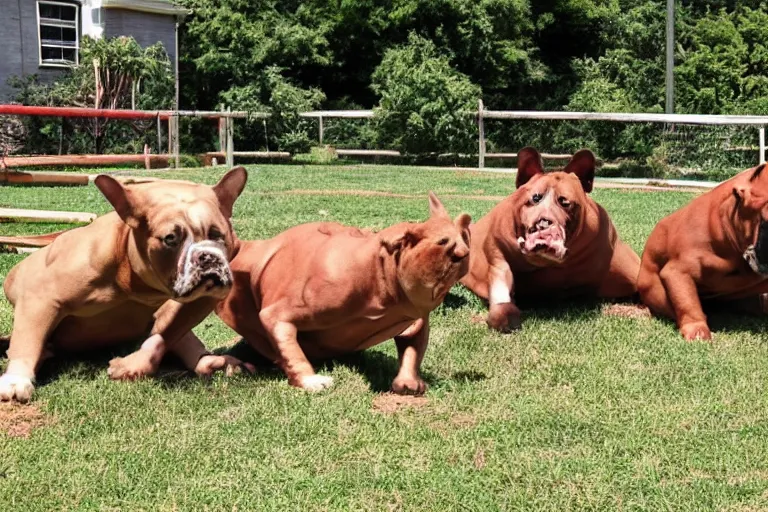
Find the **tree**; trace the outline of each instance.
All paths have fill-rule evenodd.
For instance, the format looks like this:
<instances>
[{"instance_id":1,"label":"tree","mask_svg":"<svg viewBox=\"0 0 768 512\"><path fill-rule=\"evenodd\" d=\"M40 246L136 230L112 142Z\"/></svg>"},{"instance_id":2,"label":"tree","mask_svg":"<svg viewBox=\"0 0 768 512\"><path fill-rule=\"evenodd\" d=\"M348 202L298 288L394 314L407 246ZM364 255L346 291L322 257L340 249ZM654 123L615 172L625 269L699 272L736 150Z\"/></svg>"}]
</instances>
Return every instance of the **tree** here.
<instances>
[{"instance_id":1,"label":"tree","mask_svg":"<svg viewBox=\"0 0 768 512\"><path fill-rule=\"evenodd\" d=\"M467 127L471 125L471 113L476 110L481 91L480 87L472 83L467 76L455 70L446 56L439 54L435 45L423 37L411 34L406 45L388 50L372 77L372 88L382 98L376 110L376 123L381 144L393 146L410 153L420 153L442 151L465 152L471 150L476 140L476 133Z\"/></svg>"}]
</instances>

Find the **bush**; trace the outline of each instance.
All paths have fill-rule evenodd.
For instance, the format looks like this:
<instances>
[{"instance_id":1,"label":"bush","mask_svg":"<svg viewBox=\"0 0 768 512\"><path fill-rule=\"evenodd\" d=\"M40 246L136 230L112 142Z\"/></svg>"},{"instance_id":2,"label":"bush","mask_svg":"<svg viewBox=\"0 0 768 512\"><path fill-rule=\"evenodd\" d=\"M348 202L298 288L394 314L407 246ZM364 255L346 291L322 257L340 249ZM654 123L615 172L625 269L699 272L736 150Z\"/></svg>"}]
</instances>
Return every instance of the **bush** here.
<instances>
[{"instance_id":1,"label":"bush","mask_svg":"<svg viewBox=\"0 0 768 512\"><path fill-rule=\"evenodd\" d=\"M268 149L277 149L294 153L307 152L315 140L316 126L313 120L300 117L298 113L318 109L326 97L318 88L302 89L281 74L282 70L276 67L270 67L263 73L259 82L231 88L220 95L221 102L234 110L245 110L251 112L267 112L271 114L267 120L255 119L251 120L238 130L236 145L244 144L253 147L254 143L258 145L265 141Z\"/></svg>"},{"instance_id":2,"label":"bush","mask_svg":"<svg viewBox=\"0 0 768 512\"><path fill-rule=\"evenodd\" d=\"M294 161L305 164L321 165L325 165L334 163L338 160L338 156L334 148L328 145L320 147L312 147L309 153L298 154L294 155Z\"/></svg>"},{"instance_id":3,"label":"bush","mask_svg":"<svg viewBox=\"0 0 768 512\"><path fill-rule=\"evenodd\" d=\"M477 139L477 129L469 112L477 110L477 102L481 95L480 87L472 83L468 77L453 68L448 57L439 54L433 42L411 33L405 46L388 49L372 77L372 88L381 97L374 121L380 146L395 147L405 153L454 152L465 152L474 150Z\"/></svg>"}]
</instances>

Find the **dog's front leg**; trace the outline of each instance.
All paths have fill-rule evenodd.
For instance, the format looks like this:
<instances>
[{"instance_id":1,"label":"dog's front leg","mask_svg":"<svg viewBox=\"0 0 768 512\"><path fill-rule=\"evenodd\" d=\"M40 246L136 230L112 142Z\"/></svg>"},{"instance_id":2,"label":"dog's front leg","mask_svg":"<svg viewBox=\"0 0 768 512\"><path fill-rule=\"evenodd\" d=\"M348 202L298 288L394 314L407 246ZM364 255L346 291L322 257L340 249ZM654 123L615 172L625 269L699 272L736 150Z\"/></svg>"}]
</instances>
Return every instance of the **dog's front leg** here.
<instances>
[{"instance_id":1,"label":"dog's front leg","mask_svg":"<svg viewBox=\"0 0 768 512\"><path fill-rule=\"evenodd\" d=\"M218 370L224 370L229 374L238 368L243 367L252 372L254 367L242 363L239 359L230 356L210 354L203 344L191 331L213 311L218 300L209 298L202 298L193 302L184 304L171 300L163 304L155 314L155 322L151 336L141 345L140 349L125 357L112 359L108 372L111 378L117 380L130 380L154 374L167 351L175 353L182 361L187 368L202 376L208 376Z\"/></svg>"},{"instance_id":2,"label":"dog's front leg","mask_svg":"<svg viewBox=\"0 0 768 512\"><path fill-rule=\"evenodd\" d=\"M521 313L512 298L513 284L513 275L508 263L503 260L492 262L488 275L489 291L489 313L487 319L487 323L490 327L503 333L507 333L521 328Z\"/></svg>"},{"instance_id":3,"label":"dog's front leg","mask_svg":"<svg viewBox=\"0 0 768 512\"><path fill-rule=\"evenodd\" d=\"M691 268L683 268L671 262L661 270L660 276L674 310L676 321L681 334L686 340L690 341L698 339L707 340L711 339L711 334L698 292Z\"/></svg>"},{"instance_id":4,"label":"dog's front leg","mask_svg":"<svg viewBox=\"0 0 768 512\"><path fill-rule=\"evenodd\" d=\"M282 369L288 378L290 384L308 391L320 391L333 385L333 377L317 375L300 346L297 339L298 331L296 325L289 320L280 318L277 308L269 307L260 311L259 316L261 322L268 335L270 341L278 354L278 359L277 363Z\"/></svg>"},{"instance_id":5,"label":"dog's front leg","mask_svg":"<svg viewBox=\"0 0 768 512\"><path fill-rule=\"evenodd\" d=\"M423 395L428 386L420 376L419 369L428 344L429 332L429 325L428 316L416 321L402 333L394 338L398 350L399 368L398 374L392 383L391 389L395 393L403 395Z\"/></svg>"},{"instance_id":6,"label":"dog's front leg","mask_svg":"<svg viewBox=\"0 0 768 512\"><path fill-rule=\"evenodd\" d=\"M14 319L9 348L7 352L9 361L5 372L0 378L0 401L16 400L20 402L29 402L34 391L34 382L37 369L44 351L45 342L58 324L61 318L61 313L54 305L45 303L37 298L26 298L17 301L14 310Z\"/></svg>"}]
</instances>

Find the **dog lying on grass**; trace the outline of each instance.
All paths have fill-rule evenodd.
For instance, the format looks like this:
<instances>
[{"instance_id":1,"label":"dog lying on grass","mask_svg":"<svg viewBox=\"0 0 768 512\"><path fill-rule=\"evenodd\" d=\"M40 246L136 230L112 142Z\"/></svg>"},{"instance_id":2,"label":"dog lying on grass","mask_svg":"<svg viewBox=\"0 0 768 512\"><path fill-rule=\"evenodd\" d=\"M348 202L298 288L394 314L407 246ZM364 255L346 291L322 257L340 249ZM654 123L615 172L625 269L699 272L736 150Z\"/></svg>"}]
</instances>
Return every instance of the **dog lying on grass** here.
<instances>
[{"instance_id":1,"label":"dog lying on grass","mask_svg":"<svg viewBox=\"0 0 768 512\"><path fill-rule=\"evenodd\" d=\"M177 354L188 368L201 375L207 375L218 369L239 367L240 361L229 356L211 355L194 336L185 335L212 311L217 301L226 296L232 286L232 275L228 261L235 240L230 221L233 205L245 186L247 174L243 167L231 169L214 187L179 181L160 181L125 186L108 175L96 177L95 184L115 209L86 226L59 233L47 246L32 254L11 269L4 282L5 295L14 307L14 319L8 352L9 363L0 380L0 400L28 401L33 393L35 375L47 345L55 351L84 351L135 341L151 334L139 350L126 357L111 360L109 372L112 379L131 379L154 373L167 349Z\"/></svg>"},{"instance_id":2,"label":"dog lying on grass","mask_svg":"<svg viewBox=\"0 0 768 512\"><path fill-rule=\"evenodd\" d=\"M232 291L215 309L219 317L244 338L261 354L279 365L293 385L313 392L332 386L332 377L317 375L308 359L329 358L365 349L394 337L401 367L392 384L392 391L402 394L423 394L427 386L418 373L428 342L430 312L438 306L468 267L470 217L462 213L453 222L437 197L430 192L429 199L431 216L426 222L397 224L375 234L335 223L312 223L296 226L269 240L242 242L231 263L234 279Z\"/></svg>"},{"instance_id":3,"label":"dog lying on grass","mask_svg":"<svg viewBox=\"0 0 768 512\"><path fill-rule=\"evenodd\" d=\"M642 301L656 314L676 320L680 332L686 340L712 339L702 303L755 312L764 313L763 294L768 293L768 173L763 164L743 172L696 198L687 205L659 221L649 237L643 253L638 285Z\"/></svg>"},{"instance_id":4,"label":"dog lying on grass","mask_svg":"<svg viewBox=\"0 0 768 512\"><path fill-rule=\"evenodd\" d=\"M514 300L514 296L538 299L583 296L610 298L632 297L635 293L640 260L633 250L619 239L616 229L606 211L587 195L592 189L595 171L595 158L590 150L582 150L576 153L562 171L544 173L541 156L535 149L528 147L518 152L517 190L494 207L490 212L471 227L473 243L471 248L470 269L461 282L478 296L489 301L488 326L505 333L521 326L520 312Z\"/></svg>"}]
</instances>

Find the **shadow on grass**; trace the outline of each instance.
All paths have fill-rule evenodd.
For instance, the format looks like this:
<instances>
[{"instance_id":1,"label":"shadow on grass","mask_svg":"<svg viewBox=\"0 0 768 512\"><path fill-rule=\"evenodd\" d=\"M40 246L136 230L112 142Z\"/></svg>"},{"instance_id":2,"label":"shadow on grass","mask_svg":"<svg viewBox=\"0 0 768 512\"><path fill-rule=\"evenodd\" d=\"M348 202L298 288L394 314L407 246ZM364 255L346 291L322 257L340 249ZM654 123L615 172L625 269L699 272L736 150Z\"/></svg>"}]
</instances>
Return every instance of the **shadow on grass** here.
<instances>
[{"instance_id":1,"label":"shadow on grass","mask_svg":"<svg viewBox=\"0 0 768 512\"><path fill-rule=\"evenodd\" d=\"M37 386L44 386L65 375L83 380L93 380L107 370L111 359L128 355L138 348L138 343L107 349L99 349L86 353L60 353L42 363L37 373ZM373 350L367 350L332 359L311 361L318 371L332 371L336 366L346 367L362 375L368 382L373 392L380 393L389 391L391 383L397 374L399 367L398 358ZM275 380L283 380L287 378L278 367L251 347L243 338L230 347L221 347L212 351L213 354L230 355L255 366L256 373L247 377L256 381ZM157 373L151 377L161 383L164 387L176 389L190 388L196 385L198 378L195 374L187 370L176 356L170 354L165 356ZM487 377L483 374L460 372L452 376L450 380L475 382ZM433 373L422 370L421 375L430 387L438 384L438 379ZM0 342L0 359L5 359L8 346L7 342Z\"/></svg>"},{"instance_id":2,"label":"shadow on grass","mask_svg":"<svg viewBox=\"0 0 768 512\"><path fill-rule=\"evenodd\" d=\"M331 371L336 367L344 367L362 375L369 384L372 391L380 393L389 391L391 383L397 374L399 367L399 362L395 357L373 350L366 350L331 359L310 360L317 371ZM281 370L251 347L245 340L242 339L227 351L228 354L255 365L257 369L257 375L269 374L278 379L286 378ZM422 371L420 376L431 386L437 382L437 378L431 373ZM392 341L385 341L384 343L395 343Z\"/></svg>"}]
</instances>

